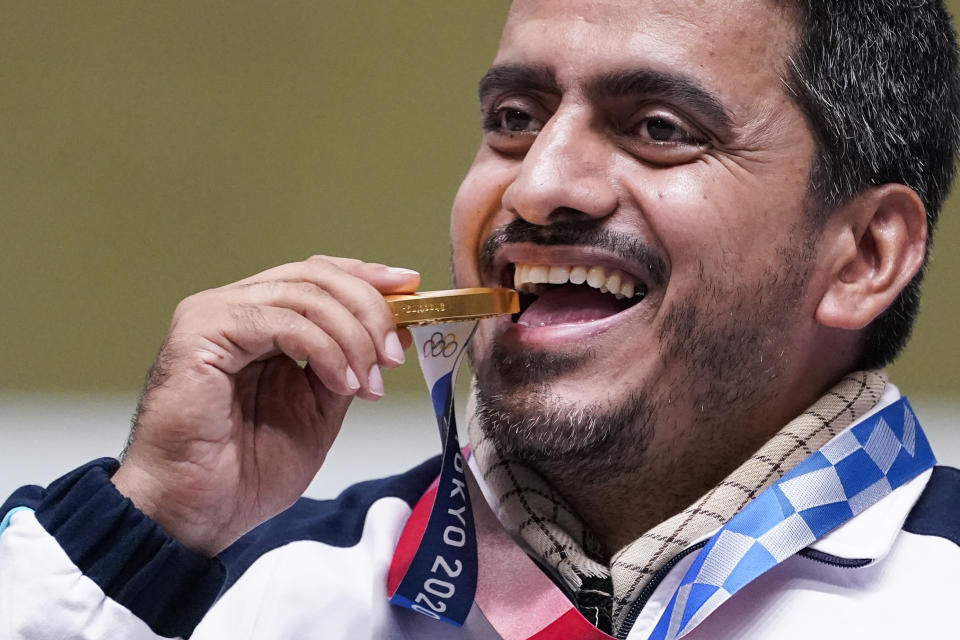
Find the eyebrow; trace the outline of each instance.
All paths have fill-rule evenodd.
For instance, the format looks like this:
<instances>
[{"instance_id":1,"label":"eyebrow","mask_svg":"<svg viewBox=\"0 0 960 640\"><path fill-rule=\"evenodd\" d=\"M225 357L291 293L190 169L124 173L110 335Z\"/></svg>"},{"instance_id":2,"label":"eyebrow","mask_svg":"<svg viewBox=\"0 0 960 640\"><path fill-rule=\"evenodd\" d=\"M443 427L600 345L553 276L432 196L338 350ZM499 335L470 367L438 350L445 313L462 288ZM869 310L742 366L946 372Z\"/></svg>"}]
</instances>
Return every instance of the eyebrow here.
<instances>
[{"instance_id":1,"label":"eyebrow","mask_svg":"<svg viewBox=\"0 0 960 640\"><path fill-rule=\"evenodd\" d=\"M732 117L717 96L706 89L695 79L679 74L667 73L646 69L641 69L604 74L590 81L587 88L588 95L595 98L611 97L622 98L648 96L664 98L687 107L708 120L722 137L731 133L732 125Z\"/></svg>"},{"instance_id":2,"label":"eyebrow","mask_svg":"<svg viewBox=\"0 0 960 640\"><path fill-rule=\"evenodd\" d=\"M610 98L653 97L664 98L688 108L707 120L721 138L729 137L732 130L732 117L717 96L706 89L695 79L679 74L667 73L646 69L607 72L591 80L587 86L587 94L593 98ZM478 95L481 103L490 96L499 93L522 90L561 95L562 91L552 69L545 65L499 65L490 68L478 83Z\"/></svg>"},{"instance_id":3,"label":"eyebrow","mask_svg":"<svg viewBox=\"0 0 960 640\"><path fill-rule=\"evenodd\" d=\"M499 65L490 68L481 79L478 84L478 96L481 102L492 94L515 90L525 90L558 95L562 93L561 89L552 70L544 65Z\"/></svg>"}]
</instances>

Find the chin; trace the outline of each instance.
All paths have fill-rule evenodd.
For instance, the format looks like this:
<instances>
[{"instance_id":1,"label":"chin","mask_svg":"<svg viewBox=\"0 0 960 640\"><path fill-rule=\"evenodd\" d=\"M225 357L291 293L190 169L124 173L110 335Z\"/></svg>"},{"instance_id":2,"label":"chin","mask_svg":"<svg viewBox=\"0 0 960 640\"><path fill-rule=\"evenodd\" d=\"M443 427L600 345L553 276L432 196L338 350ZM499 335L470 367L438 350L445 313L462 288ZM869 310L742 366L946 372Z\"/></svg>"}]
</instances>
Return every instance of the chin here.
<instances>
[{"instance_id":1,"label":"chin","mask_svg":"<svg viewBox=\"0 0 960 640\"><path fill-rule=\"evenodd\" d=\"M606 387L586 387L581 383L586 378L599 381L601 376L585 375L591 360L590 353L573 354L546 350L518 349L495 342L481 361L474 360L477 390L477 418L484 435L492 441L500 453L530 463L560 463L607 469L626 446L638 457L647 448L659 410L656 402L649 396L626 389L616 396Z\"/></svg>"}]
</instances>

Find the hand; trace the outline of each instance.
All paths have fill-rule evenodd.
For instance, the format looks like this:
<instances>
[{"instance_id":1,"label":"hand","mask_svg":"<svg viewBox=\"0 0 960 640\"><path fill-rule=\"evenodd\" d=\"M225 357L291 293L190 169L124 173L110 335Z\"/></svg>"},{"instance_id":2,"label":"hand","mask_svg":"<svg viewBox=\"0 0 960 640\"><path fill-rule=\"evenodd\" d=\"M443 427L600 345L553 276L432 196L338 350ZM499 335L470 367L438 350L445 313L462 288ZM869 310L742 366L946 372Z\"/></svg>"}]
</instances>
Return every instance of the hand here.
<instances>
[{"instance_id":1,"label":"hand","mask_svg":"<svg viewBox=\"0 0 960 640\"><path fill-rule=\"evenodd\" d=\"M411 343L408 331L397 332L383 294L414 292L420 280L416 272L348 259L316 256L302 262L283 265L230 285L192 295L178 305L165 341L149 375L123 464L113 477L115 486L184 545L213 556L247 531L291 505L309 485L331 447L353 395L375 401L385 393L379 367L396 367L404 361L403 348Z\"/></svg>"}]
</instances>

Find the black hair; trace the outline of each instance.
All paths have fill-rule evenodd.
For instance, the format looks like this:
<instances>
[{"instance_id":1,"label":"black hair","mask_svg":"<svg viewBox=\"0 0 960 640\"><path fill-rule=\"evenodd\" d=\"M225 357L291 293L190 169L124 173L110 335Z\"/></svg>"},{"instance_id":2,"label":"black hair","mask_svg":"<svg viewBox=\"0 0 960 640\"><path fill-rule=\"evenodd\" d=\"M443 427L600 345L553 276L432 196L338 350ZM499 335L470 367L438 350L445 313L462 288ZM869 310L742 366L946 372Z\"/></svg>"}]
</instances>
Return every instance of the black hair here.
<instances>
[{"instance_id":1,"label":"black hair","mask_svg":"<svg viewBox=\"0 0 960 640\"><path fill-rule=\"evenodd\" d=\"M870 187L887 183L901 183L915 190L926 208L928 236L924 266L887 309L867 327L858 368L873 368L886 365L898 355L909 338L919 307L919 290L929 256L934 227L954 176L960 132L960 80L956 34L942 0L776 0L796 13L798 21L798 43L789 61L788 88L810 123L817 144L811 172L810 192L814 211L828 212Z\"/></svg>"}]
</instances>

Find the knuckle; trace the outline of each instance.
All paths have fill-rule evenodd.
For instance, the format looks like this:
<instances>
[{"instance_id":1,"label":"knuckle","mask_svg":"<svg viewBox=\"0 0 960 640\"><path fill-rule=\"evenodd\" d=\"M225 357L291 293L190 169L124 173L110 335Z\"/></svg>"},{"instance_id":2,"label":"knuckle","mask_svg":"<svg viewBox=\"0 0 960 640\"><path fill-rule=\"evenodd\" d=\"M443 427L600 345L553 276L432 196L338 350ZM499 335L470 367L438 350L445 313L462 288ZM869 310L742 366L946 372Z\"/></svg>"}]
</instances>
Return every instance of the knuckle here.
<instances>
[{"instance_id":1,"label":"knuckle","mask_svg":"<svg viewBox=\"0 0 960 640\"><path fill-rule=\"evenodd\" d=\"M245 303L240 303L230 307L230 315L233 321L238 325L247 329L258 330L262 330L267 323L262 310L257 305Z\"/></svg>"},{"instance_id":2,"label":"knuckle","mask_svg":"<svg viewBox=\"0 0 960 640\"><path fill-rule=\"evenodd\" d=\"M375 347L367 331L358 327L351 330L350 341L351 348L350 351L360 360L367 362L372 362L377 360L377 356Z\"/></svg>"},{"instance_id":3,"label":"knuckle","mask_svg":"<svg viewBox=\"0 0 960 640\"><path fill-rule=\"evenodd\" d=\"M304 329L302 321L303 317L293 309L281 308L275 311L277 328L289 333L302 333Z\"/></svg>"},{"instance_id":4,"label":"knuckle","mask_svg":"<svg viewBox=\"0 0 960 640\"><path fill-rule=\"evenodd\" d=\"M217 298L216 295L217 289L205 290L194 293L182 299L175 307L172 316L175 322L181 321L185 318L204 313L210 314L207 308L216 303Z\"/></svg>"},{"instance_id":5,"label":"knuckle","mask_svg":"<svg viewBox=\"0 0 960 640\"><path fill-rule=\"evenodd\" d=\"M279 283L274 280L265 279L263 280L256 280L240 284L238 288L239 292L237 295L251 299L256 299L256 297L265 295L271 295L277 290Z\"/></svg>"},{"instance_id":6,"label":"knuckle","mask_svg":"<svg viewBox=\"0 0 960 640\"><path fill-rule=\"evenodd\" d=\"M326 256L327 262L339 270L354 274L361 272L367 263L359 259L343 257Z\"/></svg>"},{"instance_id":7,"label":"knuckle","mask_svg":"<svg viewBox=\"0 0 960 640\"><path fill-rule=\"evenodd\" d=\"M316 283L308 282L299 282L294 285L297 291L304 296L317 297L325 300L329 298L330 294L322 287Z\"/></svg>"},{"instance_id":8,"label":"knuckle","mask_svg":"<svg viewBox=\"0 0 960 640\"><path fill-rule=\"evenodd\" d=\"M310 267L328 269L332 264L330 260L326 255L314 254L305 260L304 263Z\"/></svg>"},{"instance_id":9,"label":"knuckle","mask_svg":"<svg viewBox=\"0 0 960 640\"><path fill-rule=\"evenodd\" d=\"M198 304L198 299L201 294L193 294L181 300L174 309L173 314L174 317L181 317L190 313L194 307Z\"/></svg>"},{"instance_id":10,"label":"knuckle","mask_svg":"<svg viewBox=\"0 0 960 640\"><path fill-rule=\"evenodd\" d=\"M309 355L313 359L334 370L340 369L340 363L345 363L345 358L344 353L340 346L329 336L321 332L310 336L305 341Z\"/></svg>"},{"instance_id":11,"label":"knuckle","mask_svg":"<svg viewBox=\"0 0 960 640\"><path fill-rule=\"evenodd\" d=\"M362 315L366 322L379 329L385 329L393 324L393 316L389 306L378 292L375 296L366 298L361 304L358 310L358 315Z\"/></svg>"}]
</instances>

